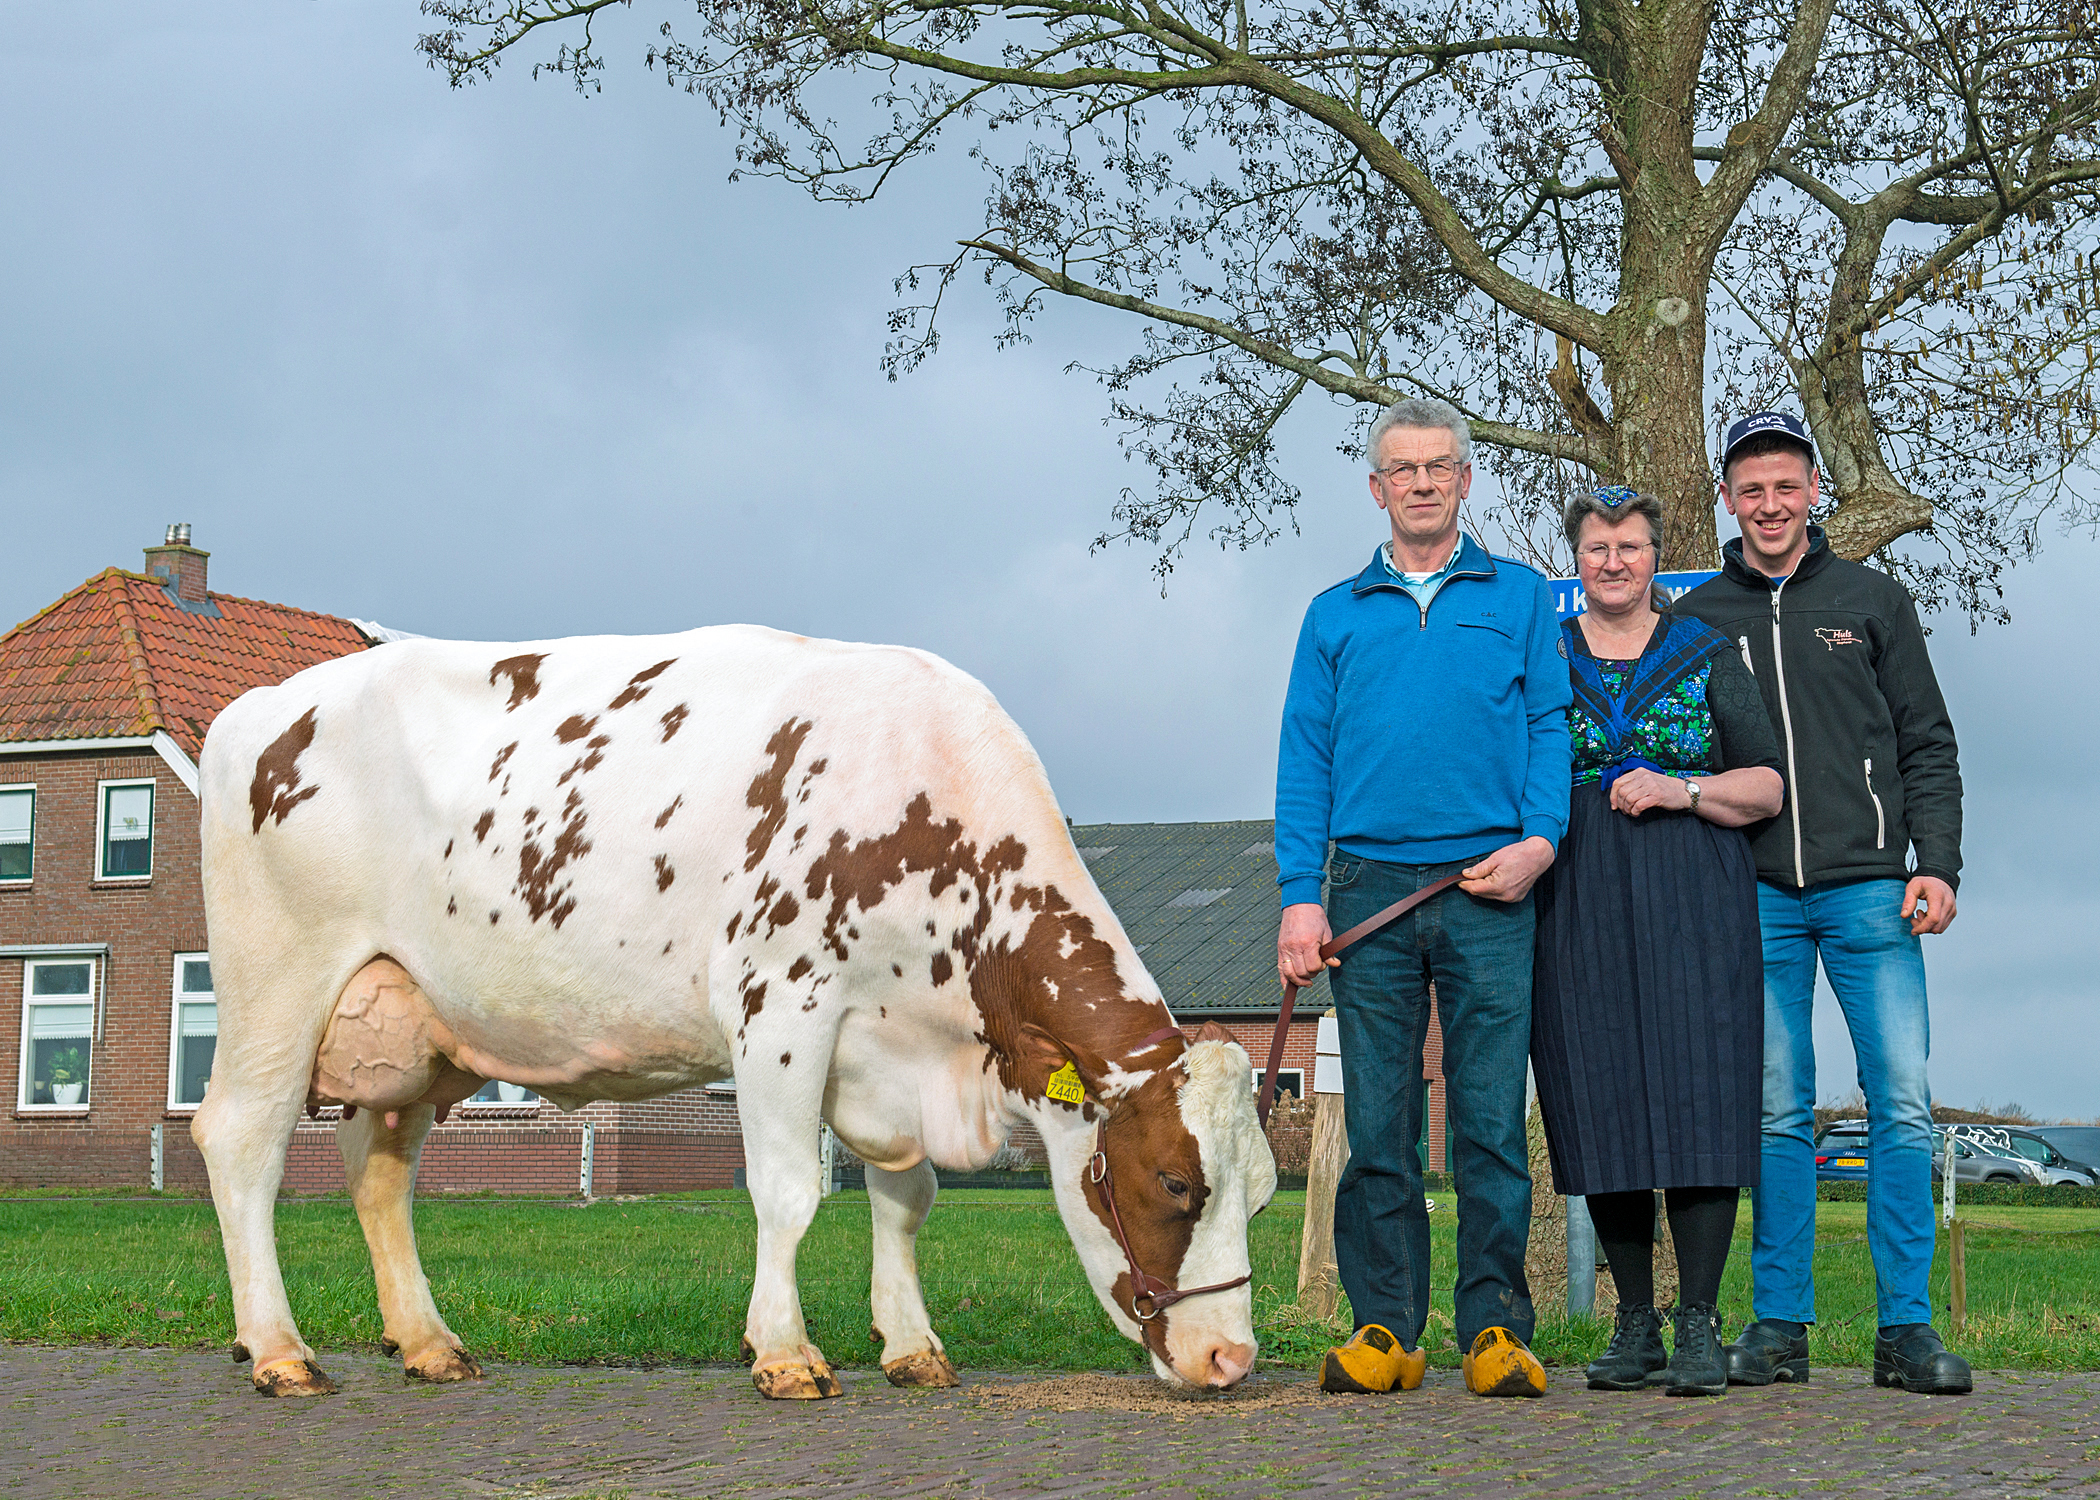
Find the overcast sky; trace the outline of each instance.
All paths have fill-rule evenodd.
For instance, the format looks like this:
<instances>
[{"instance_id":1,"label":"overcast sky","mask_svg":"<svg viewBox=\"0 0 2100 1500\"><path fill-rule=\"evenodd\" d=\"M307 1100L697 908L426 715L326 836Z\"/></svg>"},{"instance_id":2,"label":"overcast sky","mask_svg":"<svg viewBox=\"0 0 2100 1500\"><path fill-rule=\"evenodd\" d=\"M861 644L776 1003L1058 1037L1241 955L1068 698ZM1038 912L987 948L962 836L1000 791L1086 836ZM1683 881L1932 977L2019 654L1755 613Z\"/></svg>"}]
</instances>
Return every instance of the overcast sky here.
<instances>
[{"instance_id":1,"label":"overcast sky","mask_svg":"<svg viewBox=\"0 0 2100 1500\"><path fill-rule=\"evenodd\" d=\"M1312 593L1359 568L1383 531L1355 467L1335 452L1345 415L1312 406L1286 432L1286 465L1306 490L1302 534L1257 553L1192 552L1162 600L1143 548L1088 555L1122 485L1143 483L1102 425L1103 392L1065 363L1115 359L1135 330L1105 310L1053 308L1031 346L997 353L989 295L967 285L952 296L942 352L894 385L878 371L894 275L974 229L980 192L959 148L906 177L872 209L820 208L778 182L728 183L731 144L708 111L640 68L652 17L614 13L605 92L589 98L510 66L493 83L454 93L413 51L423 20L409 0L127 5L122 16L57 0L18 0L6 9L5 210L0 216L0 493L10 544L0 582L0 629L106 565L134 567L168 521L191 521L216 588L438 635L507 640L743 622L931 648L985 679L1036 742L1067 811L1084 823L1268 817L1272 810L1276 724L1298 618ZM2100 1116L2093 1024L2100 987L2094 752L2100 730L2088 595L2100 551L2088 536L2049 537L2046 557L2012 576L2013 625L1971 637L1961 619L1940 618L1932 641L1965 753L1968 866L1956 928L1929 943L1936 1094L1950 1103L2016 1100L2051 1115ZM1826 992L1818 1038L1823 1095L1850 1091L1852 1059Z\"/></svg>"}]
</instances>

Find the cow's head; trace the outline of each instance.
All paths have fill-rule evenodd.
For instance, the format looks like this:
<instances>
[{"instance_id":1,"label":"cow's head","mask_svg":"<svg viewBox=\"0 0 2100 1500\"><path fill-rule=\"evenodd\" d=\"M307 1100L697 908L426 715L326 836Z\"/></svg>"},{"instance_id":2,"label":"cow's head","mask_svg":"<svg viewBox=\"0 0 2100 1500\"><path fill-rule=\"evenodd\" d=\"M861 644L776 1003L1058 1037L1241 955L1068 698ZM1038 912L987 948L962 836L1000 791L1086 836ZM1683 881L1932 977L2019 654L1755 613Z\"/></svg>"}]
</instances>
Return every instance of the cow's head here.
<instances>
[{"instance_id":1,"label":"cow's head","mask_svg":"<svg viewBox=\"0 0 2100 1500\"><path fill-rule=\"evenodd\" d=\"M1134 1294L1128 1261L1112 1227L1112 1213L1090 1168L1100 1119L1120 1223L1139 1266L1150 1278L1181 1290L1230 1282L1249 1274L1248 1223L1276 1191L1275 1163L1254 1108L1248 1054L1212 1022L1184 1052L1161 1047L1163 1066L1137 1075L1068 1053L1087 1088L1089 1129L1071 1132L1066 1150L1052 1150L1052 1170L1059 1206L1094 1290L1118 1328L1148 1349L1159 1377L1198 1387L1229 1388L1250 1373L1256 1352L1250 1284L1188 1297L1146 1317Z\"/></svg>"}]
</instances>

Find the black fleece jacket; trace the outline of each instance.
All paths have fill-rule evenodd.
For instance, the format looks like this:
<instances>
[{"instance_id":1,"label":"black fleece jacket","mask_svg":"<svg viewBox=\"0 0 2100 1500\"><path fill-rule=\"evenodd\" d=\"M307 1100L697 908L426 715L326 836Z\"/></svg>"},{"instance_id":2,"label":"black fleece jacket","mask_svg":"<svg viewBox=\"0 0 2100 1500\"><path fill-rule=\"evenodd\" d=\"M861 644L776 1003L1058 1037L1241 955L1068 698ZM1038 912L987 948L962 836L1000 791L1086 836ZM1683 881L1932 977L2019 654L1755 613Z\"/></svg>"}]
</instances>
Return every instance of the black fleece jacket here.
<instances>
[{"instance_id":1,"label":"black fleece jacket","mask_svg":"<svg viewBox=\"0 0 2100 1500\"><path fill-rule=\"evenodd\" d=\"M1933 671L1913 601L1901 585L1884 573L1832 554L1820 527L1810 526L1810 548L1793 575L1778 585L1743 561L1740 539L1725 544L1723 572L1676 601L1675 608L1726 634L1756 676L1781 745L1788 804L1776 818L1750 827L1759 878L1791 889L1838 881L1926 874L1959 884L1962 787L1955 734Z\"/></svg>"}]
</instances>

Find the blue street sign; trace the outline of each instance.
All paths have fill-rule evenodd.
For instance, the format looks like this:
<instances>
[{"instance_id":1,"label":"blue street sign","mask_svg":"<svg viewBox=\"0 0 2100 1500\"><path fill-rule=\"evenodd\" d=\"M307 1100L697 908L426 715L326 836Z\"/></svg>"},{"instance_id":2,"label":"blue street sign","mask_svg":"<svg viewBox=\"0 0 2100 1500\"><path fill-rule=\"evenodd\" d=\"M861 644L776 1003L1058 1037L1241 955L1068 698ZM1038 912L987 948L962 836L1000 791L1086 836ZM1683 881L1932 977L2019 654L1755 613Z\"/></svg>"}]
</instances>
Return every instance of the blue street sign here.
<instances>
[{"instance_id":1,"label":"blue street sign","mask_svg":"<svg viewBox=\"0 0 2100 1500\"><path fill-rule=\"evenodd\" d=\"M1713 571L1683 571L1656 574L1654 581L1671 600L1718 575ZM1583 591L1578 579L1550 579L1558 617L1565 619L1582 610L1584 601Z\"/></svg>"}]
</instances>

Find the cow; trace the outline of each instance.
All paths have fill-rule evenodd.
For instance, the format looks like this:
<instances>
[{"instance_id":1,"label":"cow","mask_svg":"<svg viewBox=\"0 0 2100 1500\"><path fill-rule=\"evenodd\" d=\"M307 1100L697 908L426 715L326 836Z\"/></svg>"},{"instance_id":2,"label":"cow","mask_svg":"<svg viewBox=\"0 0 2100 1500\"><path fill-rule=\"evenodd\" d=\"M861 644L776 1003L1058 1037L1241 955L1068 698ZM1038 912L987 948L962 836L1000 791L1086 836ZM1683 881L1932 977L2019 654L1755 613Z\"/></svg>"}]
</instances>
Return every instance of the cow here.
<instances>
[{"instance_id":1,"label":"cow","mask_svg":"<svg viewBox=\"0 0 2100 1500\"><path fill-rule=\"evenodd\" d=\"M1041 1132L1060 1214L1098 1300L1161 1378L1205 1389L1234 1386L1254 1363L1247 1224L1274 1193L1275 1165L1254 1113L1248 1056L1214 1024L1188 1043L1079 856L1035 752L983 685L931 654L722 625L669 636L579 638L513 645L404 640L319 665L237 699L212 725L202 759L203 878L220 1027L210 1086L193 1122L223 1233L242 1359L260 1393L298 1397L335 1391L294 1322L275 1252L273 1208L299 1112L336 1104L347 1185L372 1255L385 1337L411 1380L472 1380L481 1369L438 1311L416 1255L410 1201L422 1142L440 1114L494 1078L528 1086L566 1110L734 1079L757 1229L756 1268L742 1342L759 1392L776 1399L836 1396L843 1387L805 1328L795 1274L796 1250L820 1202L819 1120L866 1162L873 1226L871 1304L885 1375L902 1386L957 1383L918 1286L914 1239L936 1197L935 1167L983 1168L1022 1121Z\"/></svg>"}]
</instances>

